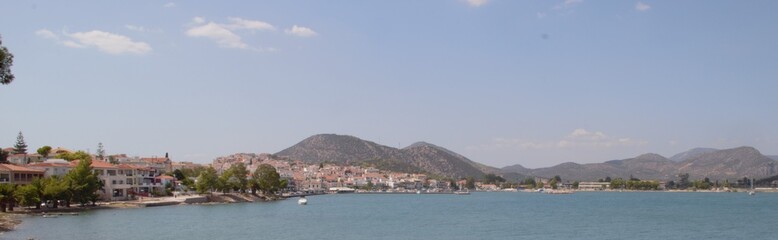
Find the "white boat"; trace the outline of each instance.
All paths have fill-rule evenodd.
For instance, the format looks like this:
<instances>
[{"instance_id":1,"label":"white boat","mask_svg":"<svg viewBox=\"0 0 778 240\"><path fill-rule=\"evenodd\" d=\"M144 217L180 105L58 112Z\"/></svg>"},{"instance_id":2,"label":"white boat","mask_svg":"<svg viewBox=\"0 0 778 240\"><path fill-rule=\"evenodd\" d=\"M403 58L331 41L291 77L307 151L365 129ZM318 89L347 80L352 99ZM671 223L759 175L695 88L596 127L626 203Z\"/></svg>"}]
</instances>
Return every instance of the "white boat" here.
<instances>
[{"instance_id":1,"label":"white boat","mask_svg":"<svg viewBox=\"0 0 778 240\"><path fill-rule=\"evenodd\" d=\"M307 199L303 196L298 200L298 204L303 205L307 205Z\"/></svg>"},{"instance_id":2,"label":"white boat","mask_svg":"<svg viewBox=\"0 0 778 240\"><path fill-rule=\"evenodd\" d=\"M454 194L459 195L470 195L470 192L468 191L455 191Z\"/></svg>"}]
</instances>

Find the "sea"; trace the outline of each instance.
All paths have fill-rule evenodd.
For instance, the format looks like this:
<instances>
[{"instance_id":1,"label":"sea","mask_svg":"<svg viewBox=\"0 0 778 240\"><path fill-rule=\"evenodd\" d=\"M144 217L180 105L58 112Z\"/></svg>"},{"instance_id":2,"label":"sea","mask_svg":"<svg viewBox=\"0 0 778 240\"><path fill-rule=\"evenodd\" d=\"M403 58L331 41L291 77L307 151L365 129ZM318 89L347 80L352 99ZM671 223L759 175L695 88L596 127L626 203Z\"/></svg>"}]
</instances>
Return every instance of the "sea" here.
<instances>
[{"instance_id":1,"label":"sea","mask_svg":"<svg viewBox=\"0 0 778 240\"><path fill-rule=\"evenodd\" d=\"M298 205L297 198L268 202L207 205L186 205L125 209L90 210L77 216L62 216L55 218L25 217L16 230L0 235L0 239L294 239L336 239L340 240L385 239L531 239L535 240L554 239L662 239L778 239L778 193L761 193L751 196L746 193L648 192L581 192L557 195L522 192L475 192L469 195L435 194L345 194L308 196L308 205Z\"/></svg>"}]
</instances>

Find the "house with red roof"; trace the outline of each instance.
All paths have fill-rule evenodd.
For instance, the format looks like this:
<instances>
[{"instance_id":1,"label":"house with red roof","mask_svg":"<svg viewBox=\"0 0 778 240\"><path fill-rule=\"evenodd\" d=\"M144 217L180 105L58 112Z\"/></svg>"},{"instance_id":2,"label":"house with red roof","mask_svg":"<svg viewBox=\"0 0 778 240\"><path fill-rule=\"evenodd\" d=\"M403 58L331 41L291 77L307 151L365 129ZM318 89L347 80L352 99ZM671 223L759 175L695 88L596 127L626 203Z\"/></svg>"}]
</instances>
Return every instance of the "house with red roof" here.
<instances>
[{"instance_id":1,"label":"house with red roof","mask_svg":"<svg viewBox=\"0 0 778 240\"><path fill-rule=\"evenodd\" d=\"M38 178L43 178L44 174L44 171L11 164L0 164L0 184L29 184L33 179Z\"/></svg>"}]
</instances>

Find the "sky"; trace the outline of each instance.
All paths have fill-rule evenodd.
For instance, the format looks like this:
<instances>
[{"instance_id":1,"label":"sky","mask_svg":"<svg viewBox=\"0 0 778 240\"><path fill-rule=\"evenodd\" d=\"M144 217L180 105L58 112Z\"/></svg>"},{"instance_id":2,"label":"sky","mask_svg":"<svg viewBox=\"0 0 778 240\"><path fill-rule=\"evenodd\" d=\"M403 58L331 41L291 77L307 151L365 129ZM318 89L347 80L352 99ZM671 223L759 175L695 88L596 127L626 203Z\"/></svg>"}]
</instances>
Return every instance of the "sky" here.
<instances>
[{"instance_id":1,"label":"sky","mask_svg":"<svg viewBox=\"0 0 778 240\"><path fill-rule=\"evenodd\" d=\"M592 1L588 0L522 1L497 0L283 1L11 1L3 3L0 25L1 42L14 56L14 83L0 86L0 147L12 147L20 130L32 151L44 145L94 152L101 142L107 153L149 157L169 155L175 161L211 162L214 158L239 152L276 153L314 134L331 133L350 135L393 147L404 147L418 141L430 142L494 167L518 164L528 167L546 167L565 162L589 163L630 158L648 152L669 156L696 147L728 148L751 145L765 154L778 154L778 78L778 27L778 1Z\"/></svg>"}]
</instances>

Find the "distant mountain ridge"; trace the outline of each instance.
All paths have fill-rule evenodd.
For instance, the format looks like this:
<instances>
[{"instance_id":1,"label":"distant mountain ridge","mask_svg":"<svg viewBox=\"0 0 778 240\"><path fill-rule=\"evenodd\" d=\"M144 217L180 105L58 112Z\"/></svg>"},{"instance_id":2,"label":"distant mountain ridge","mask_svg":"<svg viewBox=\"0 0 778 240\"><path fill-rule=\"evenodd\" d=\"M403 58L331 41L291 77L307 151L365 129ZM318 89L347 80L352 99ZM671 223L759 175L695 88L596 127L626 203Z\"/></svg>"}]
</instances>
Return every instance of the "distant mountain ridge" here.
<instances>
[{"instance_id":1,"label":"distant mountain ridge","mask_svg":"<svg viewBox=\"0 0 778 240\"><path fill-rule=\"evenodd\" d=\"M682 162L690 158L696 157L700 155L712 152L719 151L719 149L709 148L693 148L693 149L680 153L677 154L669 158L671 160L675 162Z\"/></svg>"},{"instance_id":2,"label":"distant mountain ridge","mask_svg":"<svg viewBox=\"0 0 778 240\"><path fill-rule=\"evenodd\" d=\"M382 169L409 172L423 172L439 176L456 178L470 176L479 177L487 173L497 173L498 169L475 162L461 155L447 149L425 142L418 142L401 149L393 148L357 138L352 136L331 134L319 134L307 138L295 145L276 153L275 155L311 163L332 162L342 164L362 164L374 166Z\"/></svg>"},{"instance_id":3,"label":"distant mountain ridge","mask_svg":"<svg viewBox=\"0 0 778 240\"><path fill-rule=\"evenodd\" d=\"M590 181L608 177L620 177L625 178L631 176L642 179L673 180L679 173L689 173L691 177L696 178L707 177L713 179L736 179L744 177L763 177L775 175L778 169L776 160L763 155L757 150L751 147L739 147L730 149L719 150L715 149L697 148L686 152L677 154L670 159L657 154L645 154L629 159L608 161L603 163L580 164L574 163L564 163L550 167L534 169L527 169L520 165L507 166L501 169L502 172L514 172L529 176L536 176L548 178L558 175L564 179L585 180Z\"/></svg>"},{"instance_id":4,"label":"distant mountain ridge","mask_svg":"<svg viewBox=\"0 0 778 240\"><path fill-rule=\"evenodd\" d=\"M602 163L581 164L569 162L550 167L532 169L517 165L507 166L500 169L476 162L448 149L427 142L417 142L401 149L386 146L352 136L331 134L319 134L307 138L296 144L275 154L275 156L285 157L310 163L330 162L344 164L371 166L386 170L425 173L443 177L480 177L491 173L501 175L510 180L518 180L528 176L535 176L549 178L558 175L564 179L589 181L609 177L620 177L625 178L631 176L642 179L671 180L681 173L689 173L693 178L730 179L738 179L744 177L766 177L778 174L778 163L775 156L770 157L763 155L757 150L751 147L741 147L729 149L695 148L675 155L669 158L653 153L643 154L633 158L607 161Z\"/></svg>"}]
</instances>

